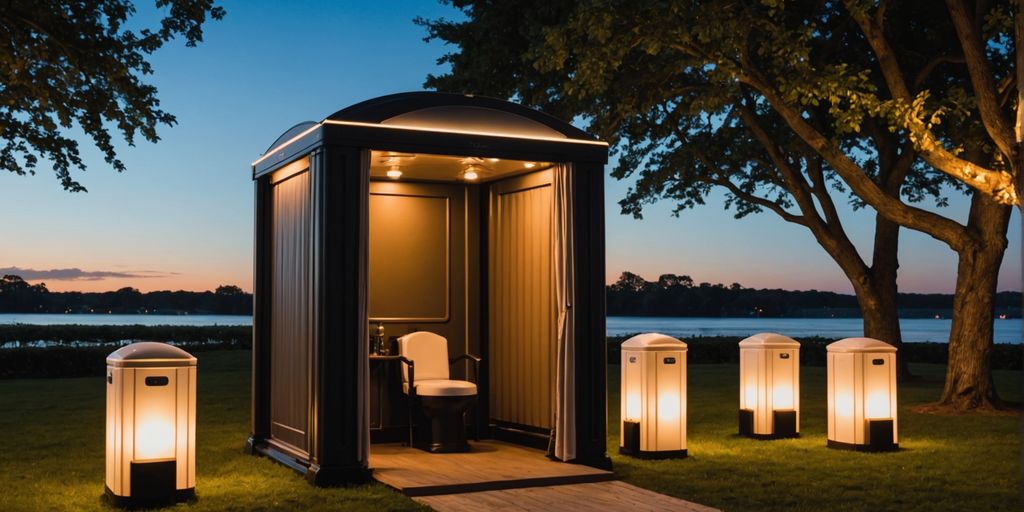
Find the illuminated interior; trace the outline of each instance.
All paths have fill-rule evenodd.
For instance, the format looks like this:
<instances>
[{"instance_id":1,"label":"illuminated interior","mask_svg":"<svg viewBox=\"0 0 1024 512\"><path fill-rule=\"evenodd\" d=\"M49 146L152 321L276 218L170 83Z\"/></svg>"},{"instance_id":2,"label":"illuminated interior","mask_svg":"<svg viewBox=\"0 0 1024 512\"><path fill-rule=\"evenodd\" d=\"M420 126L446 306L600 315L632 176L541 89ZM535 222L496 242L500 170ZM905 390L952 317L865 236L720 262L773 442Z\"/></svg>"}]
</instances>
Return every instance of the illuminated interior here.
<instances>
[{"instance_id":1,"label":"illuminated interior","mask_svg":"<svg viewBox=\"0 0 1024 512\"><path fill-rule=\"evenodd\" d=\"M488 423L536 433L538 447L550 431L555 372L555 301L552 268L553 162L408 153L372 150L370 154L369 213L368 310L371 333L384 332L376 344L390 354L397 354L396 338L419 330L434 333L447 339L449 355L482 354L481 338L487 337L489 383L479 383L480 393L488 393ZM383 390L371 396L371 438L374 443L396 442L407 436L405 398L392 389L397 381L387 378L379 363L372 362L378 373L371 373L371 385ZM453 380L471 380L476 378L465 363L451 366ZM524 403L523 396L535 397Z\"/></svg>"},{"instance_id":2,"label":"illuminated interior","mask_svg":"<svg viewBox=\"0 0 1024 512\"><path fill-rule=\"evenodd\" d=\"M394 179L420 181L484 183L551 168L553 163L492 158L450 156L442 155L405 153L391 151L371 151L370 179Z\"/></svg>"}]
</instances>

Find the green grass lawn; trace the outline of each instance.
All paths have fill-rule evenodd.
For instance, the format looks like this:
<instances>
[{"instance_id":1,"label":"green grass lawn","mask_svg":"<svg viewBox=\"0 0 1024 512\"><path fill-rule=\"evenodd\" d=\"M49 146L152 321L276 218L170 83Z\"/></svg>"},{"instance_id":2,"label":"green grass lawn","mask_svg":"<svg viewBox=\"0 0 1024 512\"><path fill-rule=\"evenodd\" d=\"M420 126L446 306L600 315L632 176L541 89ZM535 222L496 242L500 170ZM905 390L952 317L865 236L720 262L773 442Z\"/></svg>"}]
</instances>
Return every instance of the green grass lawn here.
<instances>
[{"instance_id":1,"label":"green grass lawn","mask_svg":"<svg viewBox=\"0 0 1024 512\"><path fill-rule=\"evenodd\" d=\"M0 380L0 511L39 510L110 510L101 498L104 487L104 447L105 383L103 378ZM250 430L250 351L212 351L199 354L197 429L197 502L190 504L180 504L173 509L194 511L221 510L429 510L380 484L328 489L313 488L296 472L268 460L243 454L243 446Z\"/></svg>"},{"instance_id":2,"label":"green grass lawn","mask_svg":"<svg viewBox=\"0 0 1024 512\"><path fill-rule=\"evenodd\" d=\"M863 453L827 448L826 386L825 367L801 367L801 435L800 439L760 441L737 436L738 365L690 365L688 384L688 459L668 461L645 461L618 455L618 366L609 366L609 425L608 448L619 476L628 483L730 511L801 510L813 511L876 510L964 511L969 510L1021 510L1021 416L936 416L912 412L915 406L937 400L941 390L945 368L938 365L911 365L912 371L922 378L899 387L899 452ZM998 371L995 376L998 389L1004 399L1021 401L1022 372Z\"/></svg>"},{"instance_id":3,"label":"green grass lawn","mask_svg":"<svg viewBox=\"0 0 1024 512\"><path fill-rule=\"evenodd\" d=\"M629 483L728 510L873 510L891 508L910 510L1019 510L1021 493L1020 417L932 416L912 413L913 406L935 400L941 387L942 367L914 366L923 379L900 388L900 452L885 454L865 454L825 449L824 368L803 368L801 439L759 442L735 436L738 368L733 365L691 365L689 383L689 459L669 461L641 461L618 456L618 367L610 367L609 447L618 474ZM94 510L107 508L101 497L103 489L104 381L100 378L0 381L0 510ZM311 487L297 474L266 459L248 456L241 451L249 428L249 352L225 351L200 354L198 427L197 502L176 507L183 510L401 510L420 508L416 503L378 484L325 490ZM1005 399L1021 400L1021 372L997 372L997 384Z\"/></svg>"}]
</instances>

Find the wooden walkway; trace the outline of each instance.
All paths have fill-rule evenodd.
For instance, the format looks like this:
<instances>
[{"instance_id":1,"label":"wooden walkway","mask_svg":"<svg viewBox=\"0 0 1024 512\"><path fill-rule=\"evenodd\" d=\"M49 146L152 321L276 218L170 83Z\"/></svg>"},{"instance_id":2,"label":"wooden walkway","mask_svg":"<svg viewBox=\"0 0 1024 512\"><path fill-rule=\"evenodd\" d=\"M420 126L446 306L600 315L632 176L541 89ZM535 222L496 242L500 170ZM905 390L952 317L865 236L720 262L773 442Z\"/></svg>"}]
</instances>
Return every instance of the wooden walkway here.
<instances>
[{"instance_id":1,"label":"wooden walkway","mask_svg":"<svg viewBox=\"0 0 1024 512\"><path fill-rule=\"evenodd\" d=\"M617 481L563 485L419 497L413 499L440 512L500 511L527 511L574 512L584 510L616 512L652 512L657 511L716 512L716 509L661 494Z\"/></svg>"},{"instance_id":2,"label":"wooden walkway","mask_svg":"<svg viewBox=\"0 0 1024 512\"><path fill-rule=\"evenodd\" d=\"M512 511L572 511L587 510L635 512L673 511L696 512L715 512L712 508L664 495L614 480L614 473L586 466L550 461L541 451L498 441L471 442L473 452L460 454L433 454L396 444L376 444L371 446L370 462L375 479L440 512L463 512L487 510Z\"/></svg>"},{"instance_id":3,"label":"wooden walkway","mask_svg":"<svg viewBox=\"0 0 1024 512\"><path fill-rule=\"evenodd\" d=\"M375 479L409 496L423 496L531 487L608 481L614 479L614 473L587 466L550 461L541 451L498 441L486 440L472 443L473 452L454 454L434 454L396 444L376 444L371 446L370 462Z\"/></svg>"}]
</instances>

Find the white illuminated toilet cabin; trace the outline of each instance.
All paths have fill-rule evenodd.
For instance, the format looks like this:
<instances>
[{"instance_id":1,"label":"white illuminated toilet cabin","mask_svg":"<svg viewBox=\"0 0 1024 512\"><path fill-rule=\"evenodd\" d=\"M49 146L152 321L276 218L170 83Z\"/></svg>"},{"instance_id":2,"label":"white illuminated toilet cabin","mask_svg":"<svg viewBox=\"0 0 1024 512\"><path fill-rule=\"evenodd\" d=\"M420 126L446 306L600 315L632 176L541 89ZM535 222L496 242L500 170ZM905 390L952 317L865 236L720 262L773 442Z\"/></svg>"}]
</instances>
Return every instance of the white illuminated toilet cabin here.
<instances>
[{"instance_id":1,"label":"white illuminated toilet cabin","mask_svg":"<svg viewBox=\"0 0 1024 512\"><path fill-rule=\"evenodd\" d=\"M433 332L419 331L398 338L399 354L411 362L412 366L402 363L403 389L424 416L425 421L414 422L416 431L413 436L414 446L435 453L469 452L470 447L466 439L465 412L477 403L477 385L468 381L450 379L449 365L457 360L466 359L479 363L479 358L466 354L449 362L447 339Z\"/></svg>"},{"instance_id":2,"label":"white illuminated toilet cabin","mask_svg":"<svg viewBox=\"0 0 1024 512\"><path fill-rule=\"evenodd\" d=\"M106 494L118 506L151 506L189 500L195 497L196 377L197 359L180 348L157 342L137 342L119 349L107 356L106 393Z\"/></svg>"},{"instance_id":3,"label":"white illuminated toilet cabin","mask_svg":"<svg viewBox=\"0 0 1024 512\"><path fill-rule=\"evenodd\" d=\"M869 338L848 338L827 345L828 410L828 447L863 451L889 451L898 449L896 361L896 348L884 342Z\"/></svg>"},{"instance_id":4,"label":"white illuminated toilet cabin","mask_svg":"<svg viewBox=\"0 0 1024 512\"><path fill-rule=\"evenodd\" d=\"M760 439L790 438L799 436L800 393L799 388L799 357L800 343L793 339L776 333L759 333L745 339L739 343L740 352L739 435Z\"/></svg>"},{"instance_id":5,"label":"white illuminated toilet cabin","mask_svg":"<svg viewBox=\"0 0 1024 512\"><path fill-rule=\"evenodd\" d=\"M659 333L648 333L632 337L621 345L621 394L620 453L642 458L682 458L687 456L687 346L685 342Z\"/></svg>"}]
</instances>

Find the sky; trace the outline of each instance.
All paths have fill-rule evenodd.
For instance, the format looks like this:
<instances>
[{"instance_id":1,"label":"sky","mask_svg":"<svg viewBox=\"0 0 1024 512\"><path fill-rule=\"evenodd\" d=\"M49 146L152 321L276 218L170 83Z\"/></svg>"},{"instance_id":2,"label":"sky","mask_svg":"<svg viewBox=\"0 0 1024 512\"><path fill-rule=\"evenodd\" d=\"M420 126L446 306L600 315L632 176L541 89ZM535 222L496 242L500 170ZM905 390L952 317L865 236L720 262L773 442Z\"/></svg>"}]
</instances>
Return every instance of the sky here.
<instances>
[{"instance_id":1,"label":"sky","mask_svg":"<svg viewBox=\"0 0 1024 512\"><path fill-rule=\"evenodd\" d=\"M4 222L0 244L0 274L14 273L54 290L107 291L129 286L143 290L210 290L227 283L252 290L253 189L250 166L281 133L298 122L321 119L346 106L381 95L422 89L426 74L445 72L435 61L449 49L437 42L424 43L425 31L411 22L416 16L459 18L457 10L432 0L377 2L253 1L219 1L229 11L224 20L206 25L204 42L193 49L175 41L150 57L156 72L146 80L158 88L162 108L177 116L177 125L160 129L160 143L138 142L136 147L119 146L119 154L129 170L118 175L85 137L79 137L89 172L74 175L90 192L74 194L63 191L47 167L28 177L0 174L0 218ZM755 288L815 289L852 293L848 280L806 230L767 212L737 220L723 208L724 194L711 195L706 205L673 217L671 203L662 203L646 208L643 221L620 215L617 203L627 192L630 182L606 178L607 279L613 282L626 269L652 280L664 272L691 275L696 282L736 283ZM946 245L918 232L901 230L899 287L903 292L952 293L955 284L956 256ZM999 290L1021 290L1021 220L1015 210L999 282ZM847 229L862 255L870 256L874 212L843 207L841 213ZM963 223L967 218L968 200L954 192L948 207L937 211ZM148 2L141 0L139 24L157 20Z\"/></svg>"}]
</instances>

